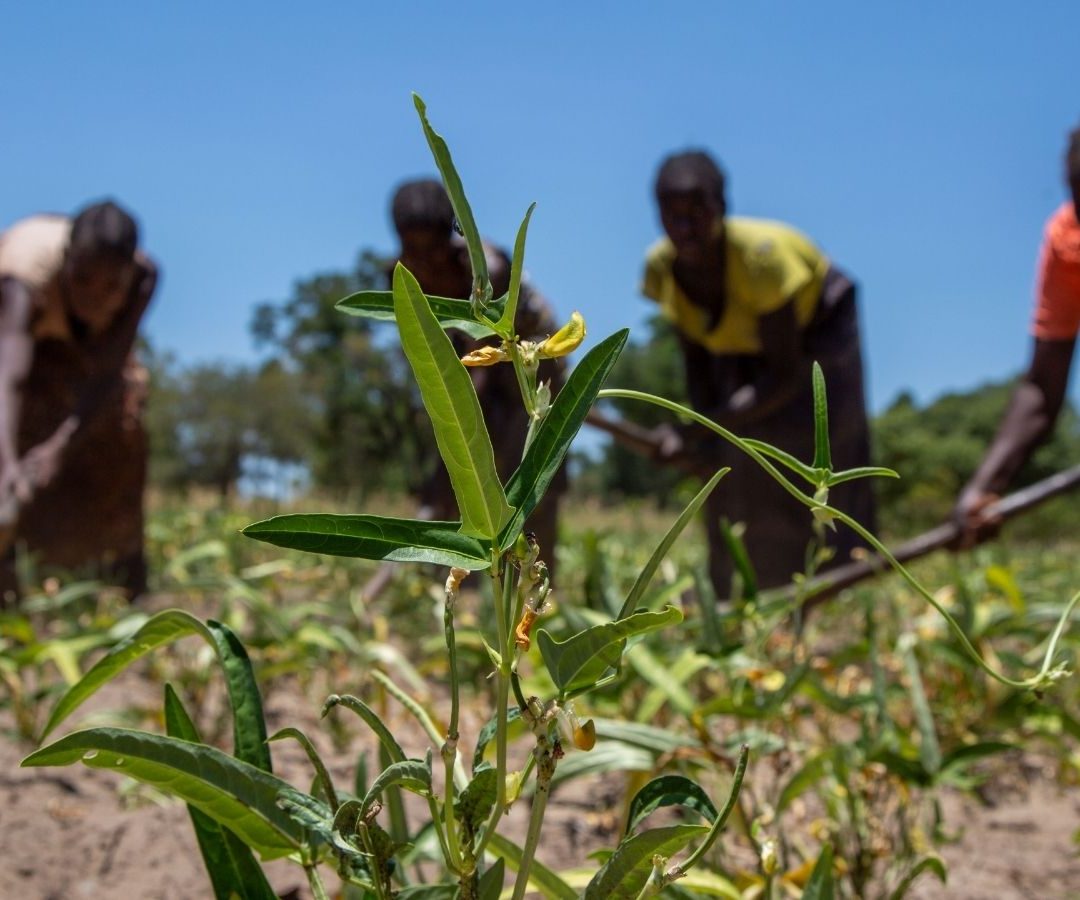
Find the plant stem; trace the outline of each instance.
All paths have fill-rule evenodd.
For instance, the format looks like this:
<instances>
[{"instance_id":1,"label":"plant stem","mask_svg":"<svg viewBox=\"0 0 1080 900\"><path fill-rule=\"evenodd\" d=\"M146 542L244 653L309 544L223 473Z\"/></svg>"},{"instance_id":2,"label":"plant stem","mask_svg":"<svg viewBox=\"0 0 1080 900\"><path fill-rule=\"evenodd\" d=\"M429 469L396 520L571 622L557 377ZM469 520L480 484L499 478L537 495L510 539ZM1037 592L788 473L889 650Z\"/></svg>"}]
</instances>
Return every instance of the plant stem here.
<instances>
[{"instance_id":1,"label":"plant stem","mask_svg":"<svg viewBox=\"0 0 1080 900\"><path fill-rule=\"evenodd\" d=\"M540 733L534 753L537 762L537 778L528 831L519 864L512 900L523 900L529 882L529 874L539 839L556 763L552 745L545 732Z\"/></svg>"},{"instance_id":2,"label":"plant stem","mask_svg":"<svg viewBox=\"0 0 1080 900\"><path fill-rule=\"evenodd\" d=\"M317 867L313 862L304 862L304 868L314 900L330 900L329 896L318 872Z\"/></svg>"}]
</instances>

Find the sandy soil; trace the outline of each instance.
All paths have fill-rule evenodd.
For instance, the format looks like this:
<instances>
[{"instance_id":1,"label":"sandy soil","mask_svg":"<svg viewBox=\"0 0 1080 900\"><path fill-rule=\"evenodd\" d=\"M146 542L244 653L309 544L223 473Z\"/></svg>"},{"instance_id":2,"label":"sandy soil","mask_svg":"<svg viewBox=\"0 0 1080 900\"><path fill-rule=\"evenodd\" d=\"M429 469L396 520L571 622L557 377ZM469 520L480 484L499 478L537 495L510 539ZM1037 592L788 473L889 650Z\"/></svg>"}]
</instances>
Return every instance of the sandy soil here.
<instances>
[{"instance_id":1,"label":"sandy soil","mask_svg":"<svg viewBox=\"0 0 1080 900\"><path fill-rule=\"evenodd\" d=\"M57 900L72 898L145 898L149 900L194 900L211 896L184 807L108 772L83 768L20 769L17 764L34 746L8 737L0 737L0 859L0 899ZM924 900L955 898L962 900L1053 900L1080 897L1080 862L1073 836L1080 826L1080 789L1060 789L1049 766L1025 759L1021 775L997 778L976 797L945 795L946 828L957 840L941 849L950 871L947 887L925 875L909 896ZM586 851L612 843L618 815L603 808L604 795L618 793L579 785L553 797L541 857L558 867L583 864ZM317 742L336 778L347 784L359 745L351 743L347 754L334 749L308 700L279 684L265 702L270 730L296 723ZM90 715L136 701L150 709L160 704L156 688L147 680L129 676L107 687L88 704ZM277 773L299 785L311 778L306 759L294 743L272 744ZM282 897L303 898L310 896L301 871L284 861L267 867L273 885ZM519 803L508 830L523 832L526 807ZM0 715L0 728L9 734L11 722ZM391 727L407 728L404 722L391 722ZM72 727L87 718L81 712Z\"/></svg>"}]
</instances>

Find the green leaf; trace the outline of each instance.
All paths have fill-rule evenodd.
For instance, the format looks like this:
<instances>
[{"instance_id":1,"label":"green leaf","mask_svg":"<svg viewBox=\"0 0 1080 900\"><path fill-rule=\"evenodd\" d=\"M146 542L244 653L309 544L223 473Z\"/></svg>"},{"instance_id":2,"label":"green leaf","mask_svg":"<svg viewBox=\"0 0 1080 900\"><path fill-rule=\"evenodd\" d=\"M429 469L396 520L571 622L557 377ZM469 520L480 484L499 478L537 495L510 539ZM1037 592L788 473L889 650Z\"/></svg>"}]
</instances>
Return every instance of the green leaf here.
<instances>
[{"instance_id":1,"label":"green leaf","mask_svg":"<svg viewBox=\"0 0 1080 900\"><path fill-rule=\"evenodd\" d=\"M359 698L349 695L334 695L329 696L322 707L321 716L325 717L330 710L336 706L341 705L354 712L374 731L382 746L388 754L391 762L404 762L406 758L404 753L394 737L378 715Z\"/></svg>"},{"instance_id":2,"label":"green leaf","mask_svg":"<svg viewBox=\"0 0 1080 900\"><path fill-rule=\"evenodd\" d=\"M339 801L330 775L316 748L307 736L296 727L285 727L266 739L270 742L291 738L297 741L305 752L316 772L317 777L328 800L331 811L336 811L339 805Z\"/></svg>"},{"instance_id":3,"label":"green leaf","mask_svg":"<svg viewBox=\"0 0 1080 900\"><path fill-rule=\"evenodd\" d=\"M442 328L451 328L459 330L476 339L492 336L496 333L488 321L474 317L470 302L464 300L425 295L432 311ZM396 321L394 312L392 291L362 291L344 298L335 305L335 309L350 315L381 321ZM505 296L491 302L487 311L496 316L504 312L509 299Z\"/></svg>"},{"instance_id":4,"label":"green leaf","mask_svg":"<svg viewBox=\"0 0 1080 900\"><path fill-rule=\"evenodd\" d=\"M202 858L213 888L216 900L231 900L235 897L241 900L277 900L277 895L270 885L248 846L231 832L189 803L188 810ZM200 743L198 732L171 685L165 684L164 713L167 735L193 743Z\"/></svg>"},{"instance_id":5,"label":"green leaf","mask_svg":"<svg viewBox=\"0 0 1080 900\"><path fill-rule=\"evenodd\" d=\"M164 610L149 619L138 631L119 643L95 664L78 683L72 686L56 705L42 733L42 740L101 687L136 661L162 646L189 635L199 635L216 650L223 669L234 717L234 746L237 757L271 772L269 752L265 745L266 734L261 701L248 658L239 642L225 626L212 621L205 624L184 610Z\"/></svg>"},{"instance_id":6,"label":"green leaf","mask_svg":"<svg viewBox=\"0 0 1080 900\"><path fill-rule=\"evenodd\" d=\"M326 803L310 795L289 787L282 790L277 797L278 806L290 816L306 834L308 844L320 842L333 845L333 828L334 814Z\"/></svg>"},{"instance_id":7,"label":"green leaf","mask_svg":"<svg viewBox=\"0 0 1080 900\"><path fill-rule=\"evenodd\" d=\"M500 858L479 878L479 888L478 892L479 900L499 900L505 878L505 862L504 858Z\"/></svg>"},{"instance_id":8,"label":"green leaf","mask_svg":"<svg viewBox=\"0 0 1080 900\"><path fill-rule=\"evenodd\" d=\"M720 523L720 532L726 549L732 560L733 565L741 580L741 591L740 600L745 603L755 600L758 594L758 585L756 572L741 535L741 530L732 525L727 518L723 517Z\"/></svg>"},{"instance_id":9,"label":"green leaf","mask_svg":"<svg viewBox=\"0 0 1080 900\"><path fill-rule=\"evenodd\" d=\"M529 882L532 888L538 891L545 900L578 900L578 895L562 878L535 858L529 867ZM517 871L522 855L522 850L516 844L497 833L491 833L488 845L490 852L502 859L512 870Z\"/></svg>"},{"instance_id":10,"label":"green leaf","mask_svg":"<svg viewBox=\"0 0 1080 900\"><path fill-rule=\"evenodd\" d=\"M889 900L902 900L913 883L921 874L928 870L933 872L942 884L947 884L947 870L945 864L939 857L931 855L923 858L908 872L889 896Z\"/></svg>"},{"instance_id":11,"label":"green leaf","mask_svg":"<svg viewBox=\"0 0 1080 900\"><path fill-rule=\"evenodd\" d=\"M473 276L473 299L475 304L481 308L487 305L491 298L491 286L482 241L461 182L444 139L431 127L426 114L426 106L420 96L414 93L413 98L428 143L445 186L457 220L467 244Z\"/></svg>"},{"instance_id":12,"label":"green leaf","mask_svg":"<svg viewBox=\"0 0 1080 900\"><path fill-rule=\"evenodd\" d=\"M688 747L699 747L700 743L697 739L687 734L682 734L669 728L662 728L644 724L611 719L595 718L594 723L599 744L616 741L644 749L656 755L675 752Z\"/></svg>"},{"instance_id":13,"label":"green leaf","mask_svg":"<svg viewBox=\"0 0 1080 900\"><path fill-rule=\"evenodd\" d=\"M680 851L696 838L703 837L709 830L706 826L694 825L676 825L646 831L622 841L612 856L596 874L587 886L582 900L635 900L648 879L652 869L652 857L657 854L669 858Z\"/></svg>"},{"instance_id":14,"label":"green leaf","mask_svg":"<svg viewBox=\"0 0 1080 900\"><path fill-rule=\"evenodd\" d=\"M812 379L815 427L815 453L813 465L815 469L828 471L832 469L831 452L829 438L828 413L825 379L820 365L815 360L812 370Z\"/></svg>"},{"instance_id":15,"label":"green leaf","mask_svg":"<svg viewBox=\"0 0 1080 900\"><path fill-rule=\"evenodd\" d=\"M898 479L902 476L890 468L869 466L870 467L859 467L830 474L827 479L827 485L831 487L849 481L867 477L884 477Z\"/></svg>"},{"instance_id":16,"label":"green leaf","mask_svg":"<svg viewBox=\"0 0 1080 900\"><path fill-rule=\"evenodd\" d=\"M486 749L497 733L497 719L494 715L481 729L478 735L472 763L473 772L477 775L477 770L482 766ZM507 725L521 718L521 709L517 706L507 708Z\"/></svg>"},{"instance_id":17,"label":"green leaf","mask_svg":"<svg viewBox=\"0 0 1080 900\"><path fill-rule=\"evenodd\" d=\"M835 887L833 873L833 848L831 844L825 844L801 896L801 900L835 900Z\"/></svg>"},{"instance_id":18,"label":"green leaf","mask_svg":"<svg viewBox=\"0 0 1080 900\"><path fill-rule=\"evenodd\" d=\"M537 635L537 643L552 679L563 695L569 691L595 684L606 669L618 666L627 638L650 632L682 621L683 613L672 605L659 612L639 612L615 621L586 629L561 642L556 641L546 630L541 629Z\"/></svg>"},{"instance_id":19,"label":"green leaf","mask_svg":"<svg viewBox=\"0 0 1080 900\"><path fill-rule=\"evenodd\" d=\"M624 329L608 337L591 350L573 370L564 386L558 393L548 413L538 428L522 462L507 483L507 500L516 511L499 535L498 548L504 550L513 544L528 517L540 502L555 475L605 380L626 342L629 332Z\"/></svg>"},{"instance_id":20,"label":"green leaf","mask_svg":"<svg viewBox=\"0 0 1080 900\"><path fill-rule=\"evenodd\" d=\"M425 407L432 422L440 455L447 469L462 518L462 533L494 540L512 514L496 471L492 446L471 378L457 356L449 339L439 326L415 278L399 263L394 270L394 304L402 345L418 384Z\"/></svg>"},{"instance_id":21,"label":"green leaf","mask_svg":"<svg viewBox=\"0 0 1080 900\"><path fill-rule=\"evenodd\" d=\"M431 753L430 748L425 760L409 760L393 763L377 776L362 803L360 817L364 816L387 789L395 785L422 796L430 795L432 786Z\"/></svg>"},{"instance_id":22,"label":"green leaf","mask_svg":"<svg viewBox=\"0 0 1080 900\"><path fill-rule=\"evenodd\" d=\"M696 811L710 823L716 819L718 811L704 790L695 781L680 775L665 775L654 779L640 789L631 802L628 817L627 834L632 833L640 822L658 808L671 806L680 806Z\"/></svg>"},{"instance_id":23,"label":"green leaf","mask_svg":"<svg viewBox=\"0 0 1080 900\"><path fill-rule=\"evenodd\" d=\"M511 266L510 282L506 306L497 324L497 328L504 334L516 334L515 326L524 262L524 253L528 226L536 204L532 203L529 208L519 228L515 242Z\"/></svg>"},{"instance_id":24,"label":"green leaf","mask_svg":"<svg viewBox=\"0 0 1080 900\"><path fill-rule=\"evenodd\" d=\"M639 574L616 618L621 620L638 608L641 600L658 567L686 526L692 520L722 477L730 472L730 468L723 468L715 473L684 509L666 533Z\"/></svg>"},{"instance_id":25,"label":"green leaf","mask_svg":"<svg viewBox=\"0 0 1080 900\"><path fill-rule=\"evenodd\" d=\"M466 833L476 834L487 818L497 801L498 771L492 767L479 769L455 802L455 811L463 823Z\"/></svg>"},{"instance_id":26,"label":"green leaf","mask_svg":"<svg viewBox=\"0 0 1080 900\"><path fill-rule=\"evenodd\" d=\"M297 850L303 838L302 830L277 804L278 793L291 786L269 773L211 747L173 738L120 728L96 728L72 733L28 756L21 764L28 767L67 765L82 761L87 766L115 771L179 797L231 831L266 860L284 856Z\"/></svg>"},{"instance_id":27,"label":"green leaf","mask_svg":"<svg viewBox=\"0 0 1080 900\"><path fill-rule=\"evenodd\" d=\"M908 677L908 688L920 736L919 751L920 761L925 771L931 776L935 776L939 773L942 763L942 755L934 723L933 714L926 696L919 666L914 647L914 636L906 634L901 636L899 643Z\"/></svg>"},{"instance_id":28,"label":"green leaf","mask_svg":"<svg viewBox=\"0 0 1080 900\"><path fill-rule=\"evenodd\" d=\"M273 517L247 526L242 534L275 545L304 551L365 559L428 563L443 566L455 566L473 571L487 568L491 563L489 544L460 533L461 523L402 519L370 515L290 514Z\"/></svg>"},{"instance_id":29,"label":"green leaf","mask_svg":"<svg viewBox=\"0 0 1080 900\"><path fill-rule=\"evenodd\" d=\"M637 746L613 741L598 742L591 751L568 753L564 760L560 761L552 781L554 786L590 775L624 771L644 772L652 771L656 765L656 755ZM530 781L523 789L523 794L530 794L535 787L535 781Z\"/></svg>"},{"instance_id":30,"label":"green leaf","mask_svg":"<svg viewBox=\"0 0 1080 900\"><path fill-rule=\"evenodd\" d=\"M795 799L818 782L830 772L836 750L830 749L810 757L802 767L789 779L781 790L776 803L776 812L777 816L785 812Z\"/></svg>"},{"instance_id":31,"label":"green leaf","mask_svg":"<svg viewBox=\"0 0 1080 900\"><path fill-rule=\"evenodd\" d=\"M224 673L233 714L234 738L234 756L267 772L272 772L272 766L260 693L250 660L241 642L226 625L209 619L205 625L212 637Z\"/></svg>"}]
</instances>

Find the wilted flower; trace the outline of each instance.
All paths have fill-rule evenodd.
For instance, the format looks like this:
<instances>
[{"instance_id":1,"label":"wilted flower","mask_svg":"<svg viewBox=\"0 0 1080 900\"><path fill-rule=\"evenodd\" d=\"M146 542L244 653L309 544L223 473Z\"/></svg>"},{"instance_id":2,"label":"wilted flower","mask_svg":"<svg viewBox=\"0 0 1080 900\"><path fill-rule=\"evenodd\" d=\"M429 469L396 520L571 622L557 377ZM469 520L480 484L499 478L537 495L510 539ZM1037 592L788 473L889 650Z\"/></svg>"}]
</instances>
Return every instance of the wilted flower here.
<instances>
[{"instance_id":1,"label":"wilted flower","mask_svg":"<svg viewBox=\"0 0 1080 900\"><path fill-rule=\"evenodd\" d=\"M500 346L482 346L470 352L460 359L464 365L470 367L486 367L510 360L510 356Z\"/></svg>"}]
</instances>

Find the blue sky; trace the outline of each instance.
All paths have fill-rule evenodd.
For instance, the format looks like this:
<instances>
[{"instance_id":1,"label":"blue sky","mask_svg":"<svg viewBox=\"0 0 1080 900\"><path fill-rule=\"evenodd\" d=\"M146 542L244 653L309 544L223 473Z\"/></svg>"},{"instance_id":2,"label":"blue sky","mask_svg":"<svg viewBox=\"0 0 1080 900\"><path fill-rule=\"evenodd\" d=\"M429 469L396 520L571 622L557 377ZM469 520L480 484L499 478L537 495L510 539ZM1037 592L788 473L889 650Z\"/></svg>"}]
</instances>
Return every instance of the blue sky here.
<instances>
[{"instance_id":1,"label":"blue sky","mask_svg":"<svg viewBox=\"0 0 1080 900\"><path fill-rule=\"evenodd\" d=\"M1043 221L1064 198L1061 159L1066 131L1080 120L1076 46L1080 3L819 3L551 4L535 14L509 3L72 3L41 0L8 8L1 32L0 226L38 210L71 211L90 199L111 194L138 213L148 250L163 263L164 279L146 328L153 343L186 361L255 358L247 328L254 303L287 297L293 279L348 265L361 246L393 251L386 202L398 180L433 171L408 94L421 92L436 126L450 142L483 233L509 244L527 205L536 199L527 264L534 280L564 314L581 309L595 338L624 325L639 329L651 308L636 292L643 249L660 234L649 186L659 158L675 148L707 146L724 162L733 212L787 220L808 233L861 283L864 338L872 405L878 410L904 388L922 399L1016 371L1026 363L1034 265Z\"/></svg>"}]
</instances>

